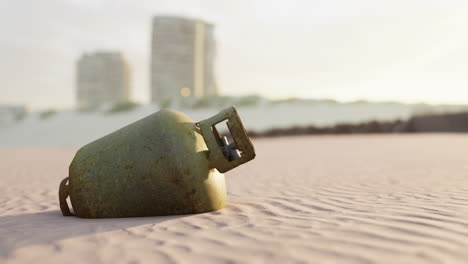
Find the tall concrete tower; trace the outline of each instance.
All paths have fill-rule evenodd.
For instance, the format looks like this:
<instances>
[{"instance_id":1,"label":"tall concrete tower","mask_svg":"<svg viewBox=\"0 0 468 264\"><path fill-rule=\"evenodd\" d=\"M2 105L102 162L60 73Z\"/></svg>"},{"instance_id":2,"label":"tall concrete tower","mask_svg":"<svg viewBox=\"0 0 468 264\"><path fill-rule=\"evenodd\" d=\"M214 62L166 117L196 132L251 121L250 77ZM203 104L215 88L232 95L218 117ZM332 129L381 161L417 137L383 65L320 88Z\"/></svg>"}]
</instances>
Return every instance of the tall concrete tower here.
<instances>
[{"instance_id":1,"label":"tall concrete tower","mask_svg":"<svg viewBox=\"0 0 468 264\"><path fill-rule=\"evenodd\" d=\"M153 23L151 49L151 95L152 101L157 103L177 101L184 97L191 98L199 98L216 94L216 86L214 72L215 46L215 41L213 33L214 27L212 24L196 19L168 16L157 16L153 18Z\"/></svg>"},{"instance_id":2,"label":"tall concrete tower","mask_svg":"<svg viewBox=\"0 0 468 264\"><path fill-rule=\"evenodd\" d=\"M90 108L99 106L103 104L110 104L128 101L130 94L130 71L128 63L120 53L116 52L97 52L93 53L86 53L81 56L77 63L77 103L79 108Z\"/></svg>"}]
</instances>

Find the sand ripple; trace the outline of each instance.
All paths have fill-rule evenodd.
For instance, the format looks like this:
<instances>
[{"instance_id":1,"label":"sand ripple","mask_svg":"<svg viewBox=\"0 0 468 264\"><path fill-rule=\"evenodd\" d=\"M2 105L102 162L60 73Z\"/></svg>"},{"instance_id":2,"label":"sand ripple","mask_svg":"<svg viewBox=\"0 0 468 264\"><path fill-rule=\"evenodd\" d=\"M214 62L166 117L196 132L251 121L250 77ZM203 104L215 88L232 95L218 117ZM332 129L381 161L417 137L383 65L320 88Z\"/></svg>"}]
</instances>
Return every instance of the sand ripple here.
<instances>
[{"instance_id":1,"label":"sand ripple","mask_svg":"<svg viewBox=\"0 0 468 264\"><path fill-rule=\"evenodd\" d=\"M327 263L466 263L468 256L468 164L466 160L468 145L468 136L431 135L410 136L300 137L270 140L261 138L255 142L259 157L255 161L228 173L229 204L224 210L198 215L118 219L85 220L77 218L63 218L57 210L56 189L59 181L65 174L75 150L59 149L20 149L0 150L2 182L0 186L0 262L11 263L43 262L48 263L90 262L103 263Z\"/></svg>"}]
</instances>

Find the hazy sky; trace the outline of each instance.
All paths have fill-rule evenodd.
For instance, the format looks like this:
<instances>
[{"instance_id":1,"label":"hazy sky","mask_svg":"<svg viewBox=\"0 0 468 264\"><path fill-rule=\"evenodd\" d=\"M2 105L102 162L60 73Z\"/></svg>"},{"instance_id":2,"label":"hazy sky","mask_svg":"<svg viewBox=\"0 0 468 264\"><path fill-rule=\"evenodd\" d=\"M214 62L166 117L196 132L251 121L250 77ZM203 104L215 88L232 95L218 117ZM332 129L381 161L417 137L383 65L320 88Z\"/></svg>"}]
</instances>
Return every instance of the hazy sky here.
<instances>
[{"instance_id":1,"label":"hazy sky","mask_svg":"<svg viewBox=\"0 0 468 264\"><path fill-rule=\"evenodd\" d=\"M74 83L75 62L82 52L107 49L123 51L133 68L133 84L132 97L138 101L147 102L149 97L149 70L151 17L157 14L178 14L198 17L215 23L218 43L217 75L221 93L235 95L255 93L270 97L283 97L300 96L312 98L332 98L340 100L366 99L371 100L396 100L408 102L451 103L468 103L468 1L464 0L322 0L285 1L269 0L145 0L141 1L107 0L1 0L0 8L0 103L23 103L33 107L68 107L74 105L75 88Z\"/></svg>"}]
</instances>

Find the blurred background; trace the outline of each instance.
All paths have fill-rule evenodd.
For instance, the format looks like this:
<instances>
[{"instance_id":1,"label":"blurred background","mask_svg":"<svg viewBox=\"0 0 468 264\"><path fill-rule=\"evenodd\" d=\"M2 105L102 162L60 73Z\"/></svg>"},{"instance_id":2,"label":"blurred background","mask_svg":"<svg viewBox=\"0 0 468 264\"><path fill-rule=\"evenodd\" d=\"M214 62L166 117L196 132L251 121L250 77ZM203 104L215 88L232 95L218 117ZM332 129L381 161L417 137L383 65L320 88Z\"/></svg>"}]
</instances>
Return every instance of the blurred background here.
<instances>
[{"instance_id":1,"label":"blurred background","mask_svg":"<svg viewBox=\"0 0 468 264\"><path fill-rule=\"evenodd\" d=\"M460 0L414 0L410 1L356 0L305 1L247 0L230 1L210 0L154 0L150 1L110 0L13 0L0 2L0 146L80 146L163 108L172 108L185 112L195 120L204 119L233 104L237 106L247 128L253 136L275 136L305 134L359 133L468 132L468 2Z\"/></svg>"}]
</instances>

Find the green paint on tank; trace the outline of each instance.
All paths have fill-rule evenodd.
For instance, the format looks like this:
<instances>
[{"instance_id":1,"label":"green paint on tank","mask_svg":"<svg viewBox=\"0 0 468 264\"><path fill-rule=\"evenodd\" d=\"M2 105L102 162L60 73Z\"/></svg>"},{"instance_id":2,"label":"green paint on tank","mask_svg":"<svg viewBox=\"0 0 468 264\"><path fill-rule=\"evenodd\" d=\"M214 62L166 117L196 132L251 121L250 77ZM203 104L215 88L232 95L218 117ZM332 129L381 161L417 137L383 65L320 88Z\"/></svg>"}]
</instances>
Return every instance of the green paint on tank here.
<instances>
[{"instance_id":1,"label":"green paint on tank","mask_svg":"<svg viewBox=\"0 0 468 264\"><path fill-rule=\"evenodd\" d=\"M162 110L116 131L84 146L76 154L69 168L68 186L65 178L60 187L60 199L63 215L70 215L65 198L69 195L75 216L87 218L129 217L142 216L173 215L209 212L223 208L226 203L226 188L224 175L216 170L227 171L230 163L234 167L255 157L253 147L242 125L233 107L223 111L211 119L196 123L184 114L171 110ZM230 127L231 132L242 153L242 160L230 161L228 156L219 156L223 149L228 147L220 143L219 135L213 126L223 118L236 123L236 127ZM240 137L238 131L244 131ZM252 146L248 150L244 146Z\"/></svg>"}]
</instances>

